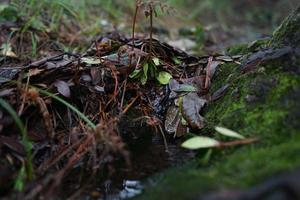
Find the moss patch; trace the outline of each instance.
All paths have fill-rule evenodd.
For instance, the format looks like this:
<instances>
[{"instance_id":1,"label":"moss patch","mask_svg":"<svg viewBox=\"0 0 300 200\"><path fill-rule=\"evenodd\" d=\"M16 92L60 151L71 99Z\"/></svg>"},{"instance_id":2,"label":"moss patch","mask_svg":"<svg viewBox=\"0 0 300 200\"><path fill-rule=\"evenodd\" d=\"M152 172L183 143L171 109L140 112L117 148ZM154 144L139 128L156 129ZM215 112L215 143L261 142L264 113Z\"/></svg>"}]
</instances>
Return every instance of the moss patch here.
<instances>
[{"instance_id":1,"label":"moss patch","mask_svg":"<svg viewBox=\"0 0 300 200\"><path fill-rule=\"evenodd\" d=\"M295 12L288 17L275 31L273 35L273 38L270 44L270 45L275 46L277 46L290 45L295 47L300 44L300 31L299 27L300 21L300 5L295 11Z\"/></svg>"},{"instance_id":2,"label":"moss patch","mask_svg":"<svg viewBox=\"0 0 300 200\"><path fill-rule=\"evenodd\" d=\"M213 156L208 166L196 165L200 163L201 157L193 164L180 168L174 169L164 174L162 180L154 187L147 189L145 194L139 198L144 199L187 199L194 198L204 192L206 193L213 189L238 188L244 188L258 183L264 179L279 172L290 170L300 166L300 161L299 157L300 149L300 129L297 128L299 112L294 111L295 106L299 104L300 100L300 94L295 92L300 91L300 79L298 75L284 70L283 61L272 62L259 66L257 70L243 75L238 72L239 66L232 64L228 64L222 65L217 74L212 87L212 92L226 84L230 84L229 89L224 97L217 101L208 105L204 113L207 123L201 134L213 133L213 127L219 125L227 127L237 131L243 135L249 137L255 137L259 138L259 142L255 144L222 150L214 150Z\"/></svg>"},{"instance_id":3,"label":"moss patch","mask_svg":"<svg viewBox=\"0 0 300 200\"><path fill-rule=\"evenodd\" d=\"M259 148L255 145L248 147L243 147L236 149L234 154L225 157L217 162L215 162L208 168L196 168L196 165L190 165L169 171L161 176L162 181L156 186L146 191L146 193L139 199L192 199L204 192L206 193L212 190L229 188L240 189L256 184L273 175L284 171L291 170L300 165L300 160L298 156L300 152L300 147L299 143L300 135L290 138L284 143L272 146L262 146Z\"/></svg>"}]
</instances>

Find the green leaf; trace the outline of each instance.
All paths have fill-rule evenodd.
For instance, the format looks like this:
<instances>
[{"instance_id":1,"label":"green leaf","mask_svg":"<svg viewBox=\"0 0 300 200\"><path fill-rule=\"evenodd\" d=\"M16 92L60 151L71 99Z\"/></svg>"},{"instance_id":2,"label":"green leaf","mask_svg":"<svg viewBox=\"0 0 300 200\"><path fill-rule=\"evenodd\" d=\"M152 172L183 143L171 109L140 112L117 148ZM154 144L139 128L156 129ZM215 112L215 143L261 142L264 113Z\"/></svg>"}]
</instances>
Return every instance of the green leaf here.
<instances>
[{"instance_id":1,"label":"green leaf","mask_svg":"<svg viewBox=\"0 0 300 200\"><path fill-rule=\"evenodd\" d=\"M220 145L220 144L217 140L207 137L199 136L195 136L197 137L194 137L185 141L181 146L184 148L190 149L193 150L203 148L207 148L216 147Z\"/></svg>"},{"instance_id":2,"label":"green leaf","mask_svg":"<svg viewBox=\"0 0 300 200\"><path fill-rule=\"evenodd\" d=\"M87 57L83 57L82 59L81 57L81 62L91 65L101 64L101 62L99 58Z\"/></svg>"},{"instance_id":3,"label":"green leaf","mask_svg":"<svg viewBox=\"0 0 300 200\"><path fill-rule=\"evenodd\" d=\"M147 77L143 74L141 77L140 82L141 80L142 85L145 85L147 81Z\"/></svg>"},{"instance_id":4,"label":"green leaf","mask_svg":"<svg viewBox=\"0 0 300 200\"><path fill-rule=\"evenodd\" d=\"M236 132L229 129L222 127L217 127L219 126L215 127L215 130L219 133L226 136L240 139L245 139L245 137L241 135Z\"/></svg>"},{"instance_id":5,"label":"green leaf","mask_svg":"<svg viewBox=\"0 0 300 200\"><path fill-rule=\"evenodd\" d=\"M157 79L160 83L164 85L169 84L170 80L172 77L173 76L169 73L164 71L160 71L158 76Z\"/></svg>"},{"instance_id":6,"label":"green leaf","mask_svg":"<svg viewBox=\"0 0 300 200\"><path fill-rule=\"evenodd\" d=\"M149 63L145 63L143 66L143 71L145 76L147 76L148 72L149 65L147 64Z\"/></svg>"},{"instance_id":7,"label":"green leaf","mask_svg":"<svg viewBox=\"0 0 300 200\"><path fill-rule=\"evenodd\" d=\"M191 85L185 84L181 84L178 88L174 89L174 92L197 92L198 90L197 88Z\"/></svg>"},{"instance_id":8,"label":"green leaf","mask_svg":"<svg viewBox=\"0 0 300 200\"><path fill-rule=\"evenodd\" d=\"M150 64L146 63L143 65L143 74L141 78L141 81L142 85L145 85L147 81L148 77L148 73L149 65Z\"/></svg>"},{"instance_id":9,"label":"green leaf","mask_svg":"<svg viewBox=\"0 0 300 200\"><path fill-rule=\"evenodd\" d=\"M37 30L41 31L46 30L46 26L41 20L37 19L34 20L33 19L30 25L31 27Z\"/></svg>"},{"instance_id":10,"label":"green leaf","mask_svg":"<svg viewBox=\"0 0 300 200\"><path fill-rule=\"evenodd\" d=\"M171 58L173 59L174 63L178 65L181 64L181 61L176 57Z\"/></svg>"},{"instance_id":11,"label":"green leaf","mask_svg":"<svg viewBox=\"0 0 300 200\"><path fill-rule=\"evenodd\" d=\"M152 59L152 60L156 66L160 65L160 61L159 58L156 57Z\"/></svg>"},{"instance_id":12,"label":"green leaf","mask_svg":"<svg viewBox=\"0 0 300 200\"><path fill-rule=\"evenodd\" d=\"M135 77L140 73L141 69L135 69L129 76L130 78L134 78Z\"/></svg>"},{"instance_id":13,"label":"green leaf","mask_svg":"<svg viewBox=\"0 0 300 200\"><path fill-rule=\"evenodd\" d=\"M154 63L150 62L149 65L150 77L153 78L157 77L157 73L158 74L156 65Z\"/></svg>"},{"instance_id":14,"label":"green leaf","mask_svg":"<svg viewBox=\"0 0 300 200\"><path fill-rule=\"evenodd\" d=\"M25 165L22 165L21 169L20 169L15 181L14 185L14 189L19 192L23 191L24 185L24 181L26 176L25 169Z\"/></svg>"},{"instance_id":15,"label":"green leaf","mask_svg":"<svg viewBox=\"0 0 300 200\"><path fill-rule=\"evenodd\" d=\"M7 4L0 4L0 22L6 21L10 21L14 22L18 19L19 15L19 14L16 8Z\"/></svg>"}]
</instances>

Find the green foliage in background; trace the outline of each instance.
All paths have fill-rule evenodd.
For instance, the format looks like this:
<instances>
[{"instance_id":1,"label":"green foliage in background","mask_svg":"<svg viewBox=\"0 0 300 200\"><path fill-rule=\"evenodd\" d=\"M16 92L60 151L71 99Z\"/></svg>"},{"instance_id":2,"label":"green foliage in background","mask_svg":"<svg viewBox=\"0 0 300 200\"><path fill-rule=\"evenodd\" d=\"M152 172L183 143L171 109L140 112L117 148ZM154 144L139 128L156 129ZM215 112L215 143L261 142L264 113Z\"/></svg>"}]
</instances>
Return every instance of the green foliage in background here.
<instances>
[{"instance_id":1,"label":"green foliage in background","mask_svg":"<svg viewBox=\"0 0 300 200\"><path fill-rule=\"evenodd\" d=\"M127 22L131 19L134 12L135 1L133 0L45 0L11 0L10 3L0 3L0 23L4 21L23 21L22 32L24 32L31 28L41 31L57 31L58 27L64 24L76 24L83 32L94 33L100 30L102 25L108 23L103 20L111 19L110 23L117 22L114 24L120 24L120 22ZM279 0L275 2L270 0L261 1L255 0L248 2L236 0L165 0L165 2L172 6L178 11L176 15L187 20L197 20L197 24L201 24L216 22L226 27L230 24L243 22L267 25L273 24L279 21L297 4L297 0ZM280 13L275 11L280 9Z\"/></svg>"}]
</instances>

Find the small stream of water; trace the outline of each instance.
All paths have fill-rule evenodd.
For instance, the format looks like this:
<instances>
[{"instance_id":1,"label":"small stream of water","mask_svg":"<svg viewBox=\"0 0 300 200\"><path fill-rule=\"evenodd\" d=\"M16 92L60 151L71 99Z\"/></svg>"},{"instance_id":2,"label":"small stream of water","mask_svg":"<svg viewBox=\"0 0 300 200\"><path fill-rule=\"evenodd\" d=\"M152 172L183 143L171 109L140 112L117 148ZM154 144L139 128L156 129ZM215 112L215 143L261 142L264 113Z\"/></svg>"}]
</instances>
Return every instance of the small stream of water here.
<instances>
[{"instance_id":1,"label":"small stream of water","mask_svg":"<svg viewBox=\"0 0 300 200\"><path fill-rule=\"evenodd\" d=\"M143 183L152 176L159 172L161 172L170 167L181 165L195 156L195 152L184 149L180 147L180 141L174 139L168 136L168 151L165 150L165 146L162 138L160 134L156 133L150 128L141 128L139 136L134 139L132 137L128 138L125 138L130 150L132 161L132 167L130 171L122 169L117 169L116 175L105 181L103 185L98 187L92 186L94 192L98 190L99 194L104 193L105 194L95 198L90 195L81 196L81 199L115 200L120 200L132 198L142 193L145 186Z\"/></svg>"}]
</instances>

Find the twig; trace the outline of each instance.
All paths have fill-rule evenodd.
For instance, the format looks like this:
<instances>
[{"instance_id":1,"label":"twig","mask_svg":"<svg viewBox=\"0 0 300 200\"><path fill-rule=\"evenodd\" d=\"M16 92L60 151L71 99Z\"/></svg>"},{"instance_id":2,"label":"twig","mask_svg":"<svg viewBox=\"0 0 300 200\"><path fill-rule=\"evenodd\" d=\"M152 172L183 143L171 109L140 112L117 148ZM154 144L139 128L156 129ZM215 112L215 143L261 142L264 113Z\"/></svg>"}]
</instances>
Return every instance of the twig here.
<instances>
[{"instance_id":1,"label":"twig","mask_svg":"<svg viewBox=\"0 0 300 200\"><path fill-rule=\"evenodd\" d=\"M211 69L211 65L212 63L213 57L209 57L207 66L206 67L206 76L204 88L207 89L208 89L210 84L210 79L211 79L210 77L211 75L210 71L211 71L210 67Z\"/></svg>"},{"instance_id":2,"label":"twig","mask_svg":"<svg viewBox=\"0 0 300 200\"><path fill-rule=\"evenodd\" d=\"M168 152L169 152L168 147L167 141L163 130L162 129L161 125L160 124L158 125L161 135L162 135L165 147L165 151Z\"/></svg>"},{"instance_id":3,"label":"twig","mask_svg":"<svg viewBox=\"0 0 300 200\"><path fill-rule=\"evenodd\" d=\"M136 97L135 98L123 111L122 114L125 114L133 104L139 97L139 95Z\"/></svg>"},{"instance_id":4,"label":"twig","mask_svg":"<svg viewBox=\"0 0 300 200\"><path fill-rule=\"evenodd\" d=\"M123 107L124 99L126 91L127 83L127 75L126 78L124 82L124 87L122 95L120 108L122 109Z\"/></svg>"},{"instance_id":5,"label":"twig","mask_svg":"<svg viewBox=\"0 0 300 200\"><path fill-rule=\"evenodd\" d=\"M251 138L249 139L237 140L228 142L224 142L220 143L218 147L221 148L230 147L240 145L244 145L253 143L259 140L256 138Z\"/></svg>"}]
</instances>

